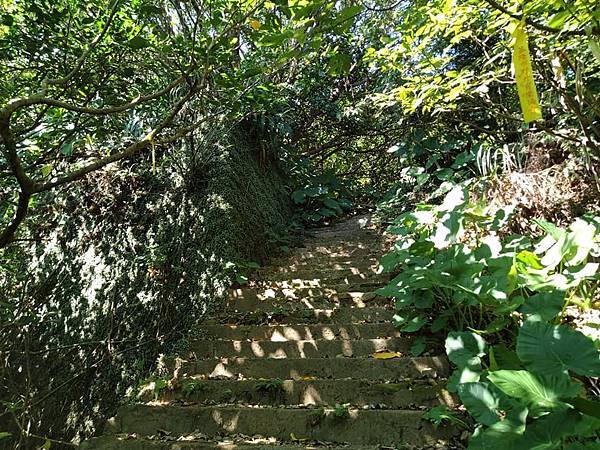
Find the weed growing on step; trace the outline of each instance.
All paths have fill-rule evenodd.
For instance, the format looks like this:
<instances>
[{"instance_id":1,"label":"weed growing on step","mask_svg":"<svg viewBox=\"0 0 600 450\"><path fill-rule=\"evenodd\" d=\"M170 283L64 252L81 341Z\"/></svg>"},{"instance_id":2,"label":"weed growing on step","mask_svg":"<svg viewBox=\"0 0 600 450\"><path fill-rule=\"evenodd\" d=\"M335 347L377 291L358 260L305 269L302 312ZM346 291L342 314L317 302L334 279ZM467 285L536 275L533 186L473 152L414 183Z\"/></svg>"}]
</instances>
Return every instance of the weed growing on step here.
<instances>
[{"instance_id":1,"label":"weed growing on step","mask_svg":"<svg viewBox=\"0 0 600 450\"><path fill-rule=\"evenodd\" d=\"M333 417L339 420L344 420L348 419L350 415L349 412L349 405L345 404L336 404L333 411Z\"/></svg>"},{"instance_id":2,"label":"weed growing on step","mask_svg":"<svg viewBox=\"0 0 600 450\"><path fill-rule=\"evenodd\" d=\"M221 400L225 402L230 401L232 400L233 396L233 391L230 389L224 389L221 393Z\"/></svg>"},{"instance_id":3,"label":"weed growing on step","mask_svg":"<svg viewBox=\"0 0 600 450\"><path fill-rule=\"evenodd\" d=\"M187 379L183 381L182 380L181 389L184 394L186 398L190 398L192 395L200 393L205 392L208 388L206 381L193 379Z\"/></svg>"},{"instance_id":4,"label":"weed growing on step","mask_svg":"<svg viewBox=\"0 0 600 450\"><path fill-rule=\"evenodd\" d=\"M256 383L255 390L258 392L270 394L277 394L283 391L283 381L278 378L273 379L261 379Z\"/></svg>"},{"instance_id":5,"label":"weed growing on step","mask_svg":"<svg viewBox=\"0 0 600 450\"><path fill-rule=\"evenodd\" d=\"M446 404L444 404L431 408L430 410L423 414L423 418L433 423L434 427L437 429L440 425L444 423L448 423L460 426L464 428L468 428L468 424L459 418L456 412L452 411Z\"/></svg>"}]
</instances>

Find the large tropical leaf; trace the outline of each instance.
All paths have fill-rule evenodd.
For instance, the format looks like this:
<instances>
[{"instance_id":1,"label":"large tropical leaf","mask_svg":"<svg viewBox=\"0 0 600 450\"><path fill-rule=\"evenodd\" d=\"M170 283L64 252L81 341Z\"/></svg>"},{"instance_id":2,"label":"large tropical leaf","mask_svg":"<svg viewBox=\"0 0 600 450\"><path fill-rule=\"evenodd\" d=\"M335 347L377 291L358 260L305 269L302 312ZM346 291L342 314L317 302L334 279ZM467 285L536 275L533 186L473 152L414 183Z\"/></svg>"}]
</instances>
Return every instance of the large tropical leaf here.
<instances>
[{"instance_id":1,"label":"large tropical leaf","mask_svg":"<svg viewBox=\"0 0 600 450\"><path fill-rule=\"evenodd\" d=\"M463 367L474 357L481 357L485 355L486 351L486 341L480 336L471 332L451 332L446 339L445 344L446 352L450 360L459 367Z\"/></svg>"},{"instance_id":2,"label":"large tropical leaf","mask_svg":"<svg viewBox=\"0 0 600 450\"><path fill-rule=\"evenodd\" d=\"M519 438L514 440L512 446L513 450L539 450L562 449L564 439L570 436L584 438L597 430L600 425L600 420L589 417L572 410L565 410L552 413L539 419L528 425L524 434Z\"/></svg>"},{"instance_id":3,"label":"large tropical leaf","mask_svg":"<svg viewBox=\"0 0 600 450\"><path fill-rule=\"evenodd\" d=\"M523 305L520 309L520 312L530 316L535 320L550 321L561 311L564 304L564 299L565 293L561 291L553 291L551 292L545 292L536 294L526 299Z\"/></svg>"},{"instance_id":4,"label":"large tropical leaf","mask_svg":"<svg viewBox=\"0 0 600 450\"><path fill-rule=\"evenodd\" d=\"M495 430L511 433L521 433L524 431L528 410L526 406L510 398L494 385L490 383L479 382L461 384L458 390L461 400L471 415L480 423L489 426L493 426Z\"/></svg>"},{"instance_id":5,"label":"large tropical leaf","mask_svg":"<svg viewBox=\"0 0 600 450\"><path fill-rule=\"evenodd\" d=\"M521 328L517 340L517 354L526 366L538 373L549 375L560 375L571 371L578 374L588 376L600 376L600 353L596 349L593 341L582 333L564 325L558 325L554 326L547 323L526 321Z\"/></svg>"},{"instance_id":6,"label":"large tropical leaf","mask_svg":"<svg viewBox=\"0 0 600 450\"><path fill-rule=\"evenodd\" d=\"M570 408L568 404L561 399L572 398L578 395L581 390L582 386L566 375L560 376L555 375L551 376L539 376L524 370L499 370L488 373L488 379L509 396L513 398L518 399L528 407L532 416L537 417L551 410L564 409Z\"/></svg>"}]
</instances>

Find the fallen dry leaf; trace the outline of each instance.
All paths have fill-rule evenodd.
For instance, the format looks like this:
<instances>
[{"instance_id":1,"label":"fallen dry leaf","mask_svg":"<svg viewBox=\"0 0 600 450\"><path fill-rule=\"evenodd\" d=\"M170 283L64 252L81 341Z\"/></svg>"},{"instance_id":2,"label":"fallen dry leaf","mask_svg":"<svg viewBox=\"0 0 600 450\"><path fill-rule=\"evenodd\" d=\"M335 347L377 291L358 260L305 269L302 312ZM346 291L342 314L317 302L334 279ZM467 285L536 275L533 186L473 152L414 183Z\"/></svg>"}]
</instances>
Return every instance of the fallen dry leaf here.
<instances>
[{"instance_id":1,"label":"fallen dry leaf","mask_svg":"<svg viewBox=\"0 0 600 450\"><path fill-rule=\"evenodd\" d=\"M402 357L402 353L398 352L380 351L382 352L377 352L372 354L373 358L378 359L390 359Z\"/></svg>"}]
</instances>

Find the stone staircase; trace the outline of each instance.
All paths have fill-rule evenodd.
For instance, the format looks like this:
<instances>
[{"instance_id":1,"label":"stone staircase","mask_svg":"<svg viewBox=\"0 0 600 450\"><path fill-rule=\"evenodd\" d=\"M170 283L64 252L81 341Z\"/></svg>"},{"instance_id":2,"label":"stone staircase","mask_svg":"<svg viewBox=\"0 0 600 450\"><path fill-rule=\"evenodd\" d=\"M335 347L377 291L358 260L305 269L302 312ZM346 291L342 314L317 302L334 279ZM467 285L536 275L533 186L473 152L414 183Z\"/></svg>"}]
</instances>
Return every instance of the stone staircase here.
<instances>
[{"instance_id":1,"label":"stone staircase","mask_svg":"<svg viewBox=\"0 0 600 450\"><path fill-rule=\"evenodd\" d=\"M355 217L334 226L317 230L306 246L260 270L256 281L247 287L232 290L230 297L219 313L201 325L195 334L187 358L176 360L173 377L166 388L140 403L124 406L108 424L105 435L86 442L81 446L88 449L231 449L260 448L271 449L326 448L376 449L386 448L451 448L452 430L434 427L420 417L424 409L443 403L452 403L452 398L443 388L449 365L443 356L410 357L411 338L401 335L389 322L393 314L391 302L372 293L386 282L386 276L376 274L378 258L385 252L386 242L368 223L368 217ZM399 352L388 360L379 352Z\"/></svg>"}]
</instances>

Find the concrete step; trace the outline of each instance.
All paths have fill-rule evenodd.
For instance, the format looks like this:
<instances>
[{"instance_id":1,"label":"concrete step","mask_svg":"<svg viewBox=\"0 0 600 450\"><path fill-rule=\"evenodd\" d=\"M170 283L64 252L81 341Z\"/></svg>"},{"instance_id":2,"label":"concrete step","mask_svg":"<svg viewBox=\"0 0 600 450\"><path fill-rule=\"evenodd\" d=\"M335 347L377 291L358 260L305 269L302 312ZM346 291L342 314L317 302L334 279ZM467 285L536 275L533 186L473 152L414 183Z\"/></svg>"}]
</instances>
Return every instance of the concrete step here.
<instances>
[{"instance_id":1,"label":"concrete step","mask_svg":"<svg viewBox=\"0 0 600 450\"><path fill-rule=\"evenodd\" d=\"M384 381L391 381L402 380L406 378L421 379L443 377L448 376L448 363L446 357L405 357L383 360L372 358L288 358L278 359L234 358L206 359L194 361L181 361L177 371L182 376L199 376L207 378L251 379L268 378L293 379L297 380L309 378L328 379L344 379L348 378Z\"/></svg>"},{"instance_id":2,"label":"concrete step","mask_svg":"<svg viewBox=\"0 0 600 450\"><path fill-rule=\"evenodd\" d=\"M228 298L224 303L223 308L227 310L238 311L255 311L259 310L268 311L281 306L290 307L297 306L324 309L341 306L364 307L374 304L382 305L391 304L387 298L378 296L374 291L379 288L385 286L385 283L365 283L358 285L342 285L330 288L320 287L292 288L247 288L231 289Z\"/></svg>"},{"instance_id":3,"label":"concrete step","mask_svg":"<svg viewBox=\"0 0 600 450\"><path fill-rule=\"evenodd\" d=\"M231 325L209 325L203 324L198 327L197 334L207 339L242 340L269 340L278 342L308 340L313 339L338 340L357 339L373 339L385 337L400 337L400 332L390 323L347 323L345 324L332 324L326 325L322 324L310 325Z\"/></svg>"},{"instance_id":4,"label":"concrete step","mask_svg":"<svg viewBox=\"0 0 600 450\"><path fill-rule=\"evenodd\" d=\"M274 258L270 263L271 267L279 265L288 267L298 265L303 265L306 267L318 268L329 269L340 263L362 267L378 264L379 259L386 253L382 251L378 252L370 251L359 250L355 251L335 252L329 254L325 254L320 252L300 251L296 253L290 254L280 258Z\"/></svg>"},{"instance_id":5,"label":"concrete step","mask_svg":"<svg viewBox=\"0 0 600 450\"><path fill-rule=\"evenodd\" d=\"M197 358L232 357L257 358L335 358L339 356L352 357L369 357L375 352L387 350L395 352L409 353L413 340L409 338L379 338L375 339L343 340L345 339L332 340L318 339L277 342L267 340L261 341L255 340L251 341L237 340L228 341L224 340L198 340L191 343L191 351Z\"/></svg>"},{"instance_id":6,"label":"concrete step","mask_svg":"<svg viewBox=\"0 0 600 450\"><path fill-rule=\"evenodd\" d=\"M378 238L366 238L362 237L358 238L353 238L349 237L340 237L329 239L319 239L307 241L302 247L297 247L292 250L292 254L306 250L311 251L318 251L327 254L338 252L361 250L380 251L386 251L387 245Z\"/></svg>"},{"instance_id":7,"label":"concrete step","mask_svg":"<svg viewBox=\"0 0 600 450\"><path fill-rule=\"evenodd\" d=\"M246 439L239 438L209 441L197 438L197 434L182 436L177 438L161 437L153 437L152 439L134 434L114 434L91 439L80 446L82 450L194 450L244 450L248 449L261 450L267 449L278 450L289 450L312 449L318 450L333 449L376 450L381 449L378 445L370 446L354 445L350 446L343 444L329 444L319 441L313 445L310 441L300 440L286 444L277 442L274 438L253 437Z\"/></svg>"},{"instance_id":8,"label":"concrete step","mask_svg":"<svg viewBox=\"0 0 600 450\"><path fill-rule=\"evenodd\" d=\"M368 267L361 269L357 269L352 267L348 267L341 269L334 269L326 270L319 268L305 269L293 271L281 271L282 267L274 268L270 266L257 270L257 279L273 282L278 282L287 281L296 285L301 281L319 281L323 284L353 284L367 281L369 282L380 281L384 282L390 279L390 274L377 274L377 268Z\"/></svg>"},{"instance_id":9,"label":"concrete step","mask_svg":"<svg viewBox=\"0 0 600 450\"><path fill-rule=\"evenodd\" d=\"M371 258L367 260L356 260L347 258L343 258L332 261L328 259L323 260L316 264L310 259L302 261L289 261L286 259L273 259L269 265L257 270L259 274L264 272L273 273L292 273L298 271L307 271L322 270L326 271L339 270L348 270L366 272L372 271L377 272L379 265L379 258ZM280 264L276 264L279 260Z\"/></svg>"},{"instance_id":10,"label":"concrete step","mask_svg":"<svg viewBox=\"0 0 600 450\"><path fill-rule=\"evenodd\" d=\"M170 407L142 405L129 405L121 408L117 417L108 423L110 430L115 433L134 433L144 435L153 435L161 432L176 436L197 432L213 437L225 434L240 433L250 435L258 434L285 440L293 436L299 439L310 439L352 443L362 445L394 445L399 442L411 445L427 445L450 437L449 429L441 428L435 430L431 424L421 418L422 412L409 410L348 410L347 416L340 417L331 409L303 409L207 406Z\"/></svg>"},{"instance_id":11,"label":"concrete step","mask_svg":"<svg viewBox=\"0 0 600 450\"><path fill-rule=\"evenodd\" d=\"M285 405L322 406L341 404L348 404L357 407L368 407L404 409L436 406L443 403L451 405L455 404L453 397L439 384L432 385L426 382L418 383L401 382L395 383L372 382L363 380L329 380L317 379L312 381L271 379L259 380L199 380L190 378L181 380L171 389L162 391L156 400L169 402L182 401L203 404L245 404L271 406ZM153 400L154 396L150 393L141 399L147 401Z\"/></svg>"},{"instance_id":12,"label":"concrete step","mask_svg":"<svg viewBox=\"0 0 600 450\"><path fill-rule=\"evenodd\" d=\"M223 311L222 318L229 323L234 322L241 325L256 325L269 323L274 324L296 324L361 323L365 322L370 323L389 322L395 314L393 310L382 307L368 307L360 308L340 307L314 308L304 303L298 303L304 308L277 307L273 305L265 304L257 306L254 310L240 311Z\"/></svg>"},{"instance_id":13,"label":"concrete step","mask_svg":"<svg viewBox=\"0 0 600 450\"><path fill-rule=\"evenodd\" d=\"M369 262L373 260L378 260L387 252L382 249L360 249L362 248L351 249L330 250L326 246L313 249L307 249L301 248L285 256L288 263L312 261L319 264L323 263L328 264L333 264L339 261L352 260L364 263L365 261Z\"/></svg>"},{"instance_id":14,"label":"concrete step","mask_svg":"<svg viewBox=\"0 0 600 450\"><path fill-rule=\"evenodd\" d=\"M387 284L391 278L388 274L366 276L362 274L356 274L346 271L323 272L329 278L319 278L317 274L304 271L307 277L299 277L294 274L279 274L279 279L272 277L265 279L260 279L252 282L252 287L256 286L256 289L273 289L275 290L288 289L300 290L305 289L313 289L317 288L330 290L339 289L338 292L345 292L349 290L365 290L365 286L378 288Z\"/></svg>"}]
</instances>

